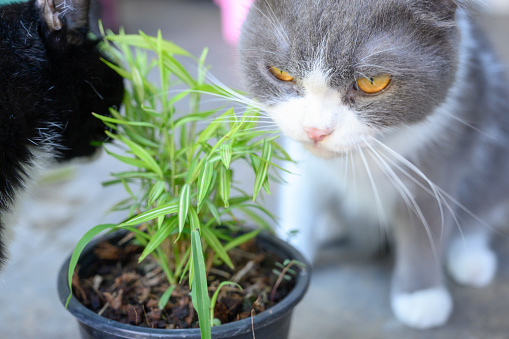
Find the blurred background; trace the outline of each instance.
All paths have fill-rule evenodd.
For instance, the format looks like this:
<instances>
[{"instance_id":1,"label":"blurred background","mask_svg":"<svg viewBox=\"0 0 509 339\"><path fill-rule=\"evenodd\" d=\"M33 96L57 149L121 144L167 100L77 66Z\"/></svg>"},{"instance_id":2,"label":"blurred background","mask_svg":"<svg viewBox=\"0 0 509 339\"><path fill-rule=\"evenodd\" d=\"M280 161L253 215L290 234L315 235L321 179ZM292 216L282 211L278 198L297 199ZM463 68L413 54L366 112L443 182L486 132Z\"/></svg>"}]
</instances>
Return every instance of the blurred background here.
<instances>
[{"instance_id":1,"label":"blurred background","mask_svg":"<svg viewBox=\"0 0 509 339\"><path fill-rule=\"evenodd\" d=\"M91 226L120 220L120 215L106 214L109 207L121 199L123 189L112 187L102 188L100 183L106 180L111 171L118 171L121 165L110 158L101 156L91 162L80 162L56 169L44 176L23 202L16 239L12 245L10 263L0 278L0 339L41 339L78 338L78 330L74 318L65 311L58 298L56 290L56 276L61 264L70 253L78 240ZM440 329L423 332L409 330L398 323L390 312L389 293L391 258L384 257L370 260L350 258L346 260L340 256L338 245L324 248L314 269L310 290L295 311L290 339L382 338L427 338L498 339L509 338L509 324L506 317L509 307L509 245L497 238L496 248L501 258L501 268L496 280L490 287L479 291L450 284L456 303L456 310L448 325ZM152 36L160 29L164 38L171 40L198 56L206 45L210 49L208 60L212 73L221 81L234 88L240 87L235 48L230 36L222 31L220 8L211 0L105 0L93 8L95 13L101 13L106 26L115 29L123 26L128 33L135 33L141 30ZM483 23L503 61L509 66L509 0L485 0ZM274 210L277 193L276 188L266 204Z\"/></svg>"}]
</instances>

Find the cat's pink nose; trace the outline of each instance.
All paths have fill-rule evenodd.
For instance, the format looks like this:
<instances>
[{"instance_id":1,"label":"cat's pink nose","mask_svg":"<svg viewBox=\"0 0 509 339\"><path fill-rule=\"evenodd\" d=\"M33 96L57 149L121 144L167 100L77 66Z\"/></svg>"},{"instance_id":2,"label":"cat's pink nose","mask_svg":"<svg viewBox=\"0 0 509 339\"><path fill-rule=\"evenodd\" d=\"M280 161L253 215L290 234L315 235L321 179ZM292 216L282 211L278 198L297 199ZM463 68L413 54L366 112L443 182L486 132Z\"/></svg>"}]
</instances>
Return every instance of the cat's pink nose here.
<instances>
[{"instance_id":1,"label":"cat's pink nose","mask_svg":"<svg viewBox=\"0 0 509 339\"><path fill-rule=\"evenodd\" d=\"M329 135L332 133L332 130L326 129L320 129L311 127L307 127L303 129L307 133L308 138L315 142L319 142L323 140Z\"/></svg>"}]
</instances>

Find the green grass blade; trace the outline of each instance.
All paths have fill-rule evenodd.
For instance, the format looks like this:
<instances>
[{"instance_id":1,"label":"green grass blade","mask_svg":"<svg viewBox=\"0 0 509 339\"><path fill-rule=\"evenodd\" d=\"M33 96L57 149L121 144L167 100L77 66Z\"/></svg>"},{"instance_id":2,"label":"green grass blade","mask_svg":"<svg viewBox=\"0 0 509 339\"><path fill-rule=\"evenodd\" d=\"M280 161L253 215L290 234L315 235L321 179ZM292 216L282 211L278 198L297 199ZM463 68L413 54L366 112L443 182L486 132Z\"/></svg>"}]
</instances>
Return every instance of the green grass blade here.
<instances>
[{"instance_id":1,"label":"green grass blade","mask_svg":"<svg viewBox=\"0 0 509 339\"><path fill-rule=\"evenodd\" d=\"M127 125L132 126L146 127L153 128L157 128L156 126L151 123L147 122L135 121L127 121L113 118L104 116L94 113L91 114L94 115L94 116L104 122L109 122L115 124Z\"/></svg>"},{"instance_id":2,"label":"green grass blade","mask_svg":"<svg viewBox=\"0 0 509 339\"><path fill-rule=\"evenodd\" d=\"M210 316L211 324L215 323L214 322L214 310L220 291L224 286L231 285L235 286L241 290L242 290L242 288L239 284L232 282L228 281L224 281L219 284L211 300L210 311Z\"/></svg>"},{"instance_id":3,"label":"green grass blade","mask_svg":"<svg viewBox=\"0 0 509 339\"><path fill-rule=\"evenodd\" d=\"M201 336L202 339L211 339L211 324L209 315L210 307L210 299L208 293L208 287L206 274L205 261L199 231L195 229L191 232L192 254L192 268L193 272L192 293L192 299L193 305L198 314Z\"/></svg>"},{"instance_id":4,"label":"green grass blade","mask_svg":"<svg viewBox=\"0 0 509 339\"><path fill-rule=\"evenodd\" d=\"M270 186L268 177L267 176L264 182L263 181L262 187L267 194L271 195Z\"/></svg>"},{"instance_id":5,"label":"green grass blade","mask_svg":"<svg viewBox=\"0 0 509 339\"><path fill-rule=\"evenodd\" d=\"M233 143L231 142L225 142L227 143L223 143L220 147L220 151L221 159L225 167L228 169L230 165L232 157L232 153Z\"/></svg>"},{"instance_id":6,"label":"green grass blade","mask_svg":"<svg viewBox=\"0 0 509 339\"><path fill-rule=\"evenodd\" d=\"M258 229L242 235L238 236L237 236L231 241L224 245L224 250L228 251L239 246L252 239L256 237L256 236L262 231Z\"/></svg>"},{"instance_id":7,"label":"green grass blade","mask_svg":"<svg viewBox=\"0 0 509 339\"><path fill-rule=\"evenodd\" d=\"M113 229L118 225L112 224L102 224L94 227L90 230L80 239L73 252L70 262L68 272L68 283L70 291L70 294L66 302L66 309L72 297L72 278L78 262L80 256L86 245L96 236L102 232L108 229Z\"/></svg>"},{"instance_id":8,"label":"green grass blade","mask_svg":"<svg viewBox=\"0 0 509 339\"><path fill-rule=\"evenodd\" d=\"M163 59L164 63L164 67L168 69L183 82L189 86L190 87L194 87L196 86L196 82L193 78L183 66L173 57L169 54L165 53Z\"/></svg>"},{"instance_id":9,"label":"green grass blade","mask_svg":"<svg viewBox=\"0 0 509 339\"><path fill-rule=\"evenodd\" d=\"M105 152L109 155L126 164L139 168L150 170L150 167L144 162L138 159L134 158L127 157L125 156L119 155L110 151L105 148Z\"/></svg>"},{"instance_id":10,"label":"green grass blade","mask_svg":"<svg viewBox=\"0 0 509 339\"><path fill-rule=\"evenodd\" d=\"M174 217L167 220L164 224L151 238L149 242L146 246L140 257L138 262L142 261L149 255L158 248L161 244L173 231L176 227L177 223L177 219Z\"/></svg>"},{"instance_id":11,"label":"green grass blade","mask_svg":"<svg viewBox=\"0 0 509 339\"><path fill-rule=\"evenodd\" d=\"M125 44L129 46L137 47L147 49L152 49L156 45L157 41L155 37L149 37L145 35L127 34L122 34L120 35L109 35L105 38L110 41ZM177 55L191 56L187 51L180 47L168 41L163 41L163 48L165 52Z\"/></svg>"},{"instance_id":12,"label":"green grass blade","mask_svg":"<svg viewBox=\"0 0 509 339\"><path fill-rule=\"evenodd\" d=\"M164 177L163 172L153 157L142 147L136 143L124 137L120 137L120 140L127 145L134 155L147 164L148 167L162 179Z\"/></svg>"},{"instance_id":13,"label":"green grass blade","mask_svg":"<svg viewBox=\"0 0 509 339\"><path fill-rule=\"evenodd\" d=\"M189 212L190 226L192 230L197 229L201 231L201 223L199 219L198 215L196 211L193 207L190 206L189 208Z\"/></svg>"},{"instance_id":14,"label":"green grass blade","mask_svg":"<svg viewBox=\"0 0 509 339\"><path fill-rule=\"evenodd\" d=\"M116 71L119 75L126 79L130 80L131 78L131 74L124 69L104 59L100 59L111 68Z\"/></svg>"},{"instance_id":15,"label":"green grass blade","mask_svg":"<svg viewBox=\"0 0 509 339\"><path fill-rule=\"evenodd\" d=\"M235 268L227 252L219 240L210 228L206 227L202 227L202 235L204 239L207 243L214 251L217 256L231 269Z\"/></svg>"},{"instance_id":16,"label":"green grass blade","mask_svg":"<svg viewBox=\"0 0 509 339\"><path fill-rule=\"evenodd\" d=\"M204 83L206 73L205 60L207 56L208 52L208 48L204 48L201 55L199 59L198 66L198 84L200 85Z\"/></svg>"},{"instance_id":17,"label":"green grass blade","mask_svg":"<svg viewBox=\"0 0 509 339\"><path fill-rule=\"evenodd\" d=\"M128 226L134 226L154 219L160 216L168 214L172 214L178 212L179 208L178 204L171 204L158 207L138 215L119 225L119 227Z\"/></svg>"},{"instance_id":18,"label":"green grass blade","mask_svg":"<svg viewBox=\"0 0 509 339\"><path fill-rule=\"evenodd\" d=\"M254 188L253 201L255 200L267 177L268 170L270 166L270 162L272 153L272 144L264 140L263 146L262 157L261 161L256 171L255 183Z\"/></svg>"},{"instance_id":19,"label":"green grass blade","mask_svg":"<svg viewBox=\"0 0 509 339\"><path fill-rule=\"evenodd\" d=\"M217 149L226 141L232 138L244 124L246 119L246 116L244 116L242 121L233 128L226 133L212 148L210 151L209 158L213 156ZM226 118L230 115L234 115L234 111L233 108L229 110L224 114L217 119L222 119ZM219 122L222 120L220 120L215 119Z\"/></svg>"},{"instance_id":20,"label":"green grass blade","mask_svg":"<svg viewBox=\"0 0 509 339\"><path fill-rule=\"evenodd\" d=\"M174 127L176 128L182 125L197 121L202 121L208 117L212 115L218 111L216 108L215 110L200 112L201 113L196 113L190 114L175 120L175 124ZM187 92L185 93L180 93L183 94L188 94Z\"/></svg>"},{"instance_id":21,"label":"green grass blade","mask_svg":"<svg viewBox=\"0 0 509 339\"><path fill-rule=\"evenodd\" d=\"M231 184L231 170L227 170L224 166L219 166L219 192L224 204L224 207L227 208L229 207L229 200Z\"/></svg>"},{"instance_id":22,"label":"green grass blade","mask_svg":"<svg viewBox=\"0 0 509 339\"><path fill-rule=\"evenodd\" d=\"M198 144L206 142L214 135L221 125L221 120L217 120L221 118L222 117L219 117L214 120L211 124L202 131L200 133L198 137L198 139L196 143Z\"/></svg>"},{"instance_id":23,"label":"green grass blade","mask_svg":"<svg viewBox=\"0 0 509 339\"><path fill-rule=\"evenodd\" d=\"M198 180L198 195L197 208L199 212L206 196L208 192L210 186L212 182L213 172L213 163L209 162L210 161L205 161L202 168L201 173Z\"/></svg>"},{"instance_id":24,"label":"green grass blade","mask_svg":"<svg viewBox=\"0 0 509 339\"><path fill-rule=\"evenodd\" d=\"M182 188L181 195L180 193L180 198L178 214L179 236L180 238L180 235L184 229L185 223L187 218L190 202L190 186L189 184L185 184Z\"/></svg>"},{"instance_id":25,"label":"green grass blade","mask_svg":"<svg viewBox=\"0 0 509 339\"><path fill-rule=\"evenodd\" d=\"M163 310L166 306L167 305L172 294L176 287L177 286L170 286L161 296L158 303L158 308L161 310Z\"/></svg>"},{"instance_id":26,"label":"green grass blade","mask_svg":"<svg viewBox=\"0 0 509 339\"><path fill-rule=\"evenodd\" d=\"M151 205L159 198L164 191L166 187L166 185L165 181L157 181L153 186L150 192L148 200L148 204Z\"/></svg>"},{"instance_id":27,"label":"green grass blade","mask_svg":"<svg viewBox=\"0 0 509 339\"><path fill-rule=\"evenodd\" d=\"M251 210L248 208L243 206L239 206L238 209L244 213L252 222L253 223L259 227L268 230L272 230L273 226L276 222L269 223L261 216L255 211Z\"/></svg>"},{"instance_id":28,"label":"green grass blade","mask_svg":"<svg viewBox=\"0 0 509 339\"><path fill-rule=\"evenodd\" d=\"M206 205L209 210L214 218L218 225L219 224L221 223L220 216L219 212L218 212L217 208L210 200L206 199L205 202Z\"/></svg>"}]
</instances>

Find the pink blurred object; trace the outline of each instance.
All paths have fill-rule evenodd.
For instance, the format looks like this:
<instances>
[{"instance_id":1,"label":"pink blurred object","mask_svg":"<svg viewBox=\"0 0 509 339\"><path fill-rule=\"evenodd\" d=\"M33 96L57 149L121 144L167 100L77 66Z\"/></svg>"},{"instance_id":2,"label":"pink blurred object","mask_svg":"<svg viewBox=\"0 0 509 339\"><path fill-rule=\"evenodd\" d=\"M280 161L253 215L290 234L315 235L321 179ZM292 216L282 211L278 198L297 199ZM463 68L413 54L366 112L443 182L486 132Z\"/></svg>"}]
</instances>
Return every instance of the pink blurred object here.
<instances>
[{"instance_id":1,"label":"pink blurred object","mask_svg":"<svg viewBox=\"0 0 509 339\"><path fill-rule=\"evenodd\" d=\"M228 43L232 45L236 45L238 41L240 34L242 25L247 15L249 9L254 0L214 0L215 3L220 7L221 11L222 25L223 37Z\"/></svg>"}]
</instances>

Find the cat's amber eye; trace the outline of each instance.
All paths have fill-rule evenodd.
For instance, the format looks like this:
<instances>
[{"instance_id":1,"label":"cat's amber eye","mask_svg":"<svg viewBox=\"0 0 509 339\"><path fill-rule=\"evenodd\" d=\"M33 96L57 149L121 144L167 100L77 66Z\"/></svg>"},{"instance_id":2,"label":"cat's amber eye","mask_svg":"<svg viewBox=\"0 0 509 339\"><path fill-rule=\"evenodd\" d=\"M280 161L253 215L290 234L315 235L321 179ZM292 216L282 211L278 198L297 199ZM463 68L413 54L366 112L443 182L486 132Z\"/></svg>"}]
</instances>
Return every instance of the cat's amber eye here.
<instances>
[{"instance_id":1,"label":"cat's amber eye","mask_svg":"<svg viewBox=\"0 0 509 339\"><path fill-rule=\"evenodd\" d=\"M377 93L383 90L389 85L391 81L391 77L388 75L381 75L376 77L366 78L361 78L357 80L357 85L359 89L366 93L371 94Z\"/></svg>"},{"instance_id":2,"label":"cat's amber eye","mask_svg":"<svg viewBox=\"0 0 509 339\"><path fill-rule=\"evenodd\" d=\"M289 82L293 81L294 79L295 78L288 73L276 67L273 66L269 68L269 71L273 76L282 81Z\"/></svg>"}]
</instances>

